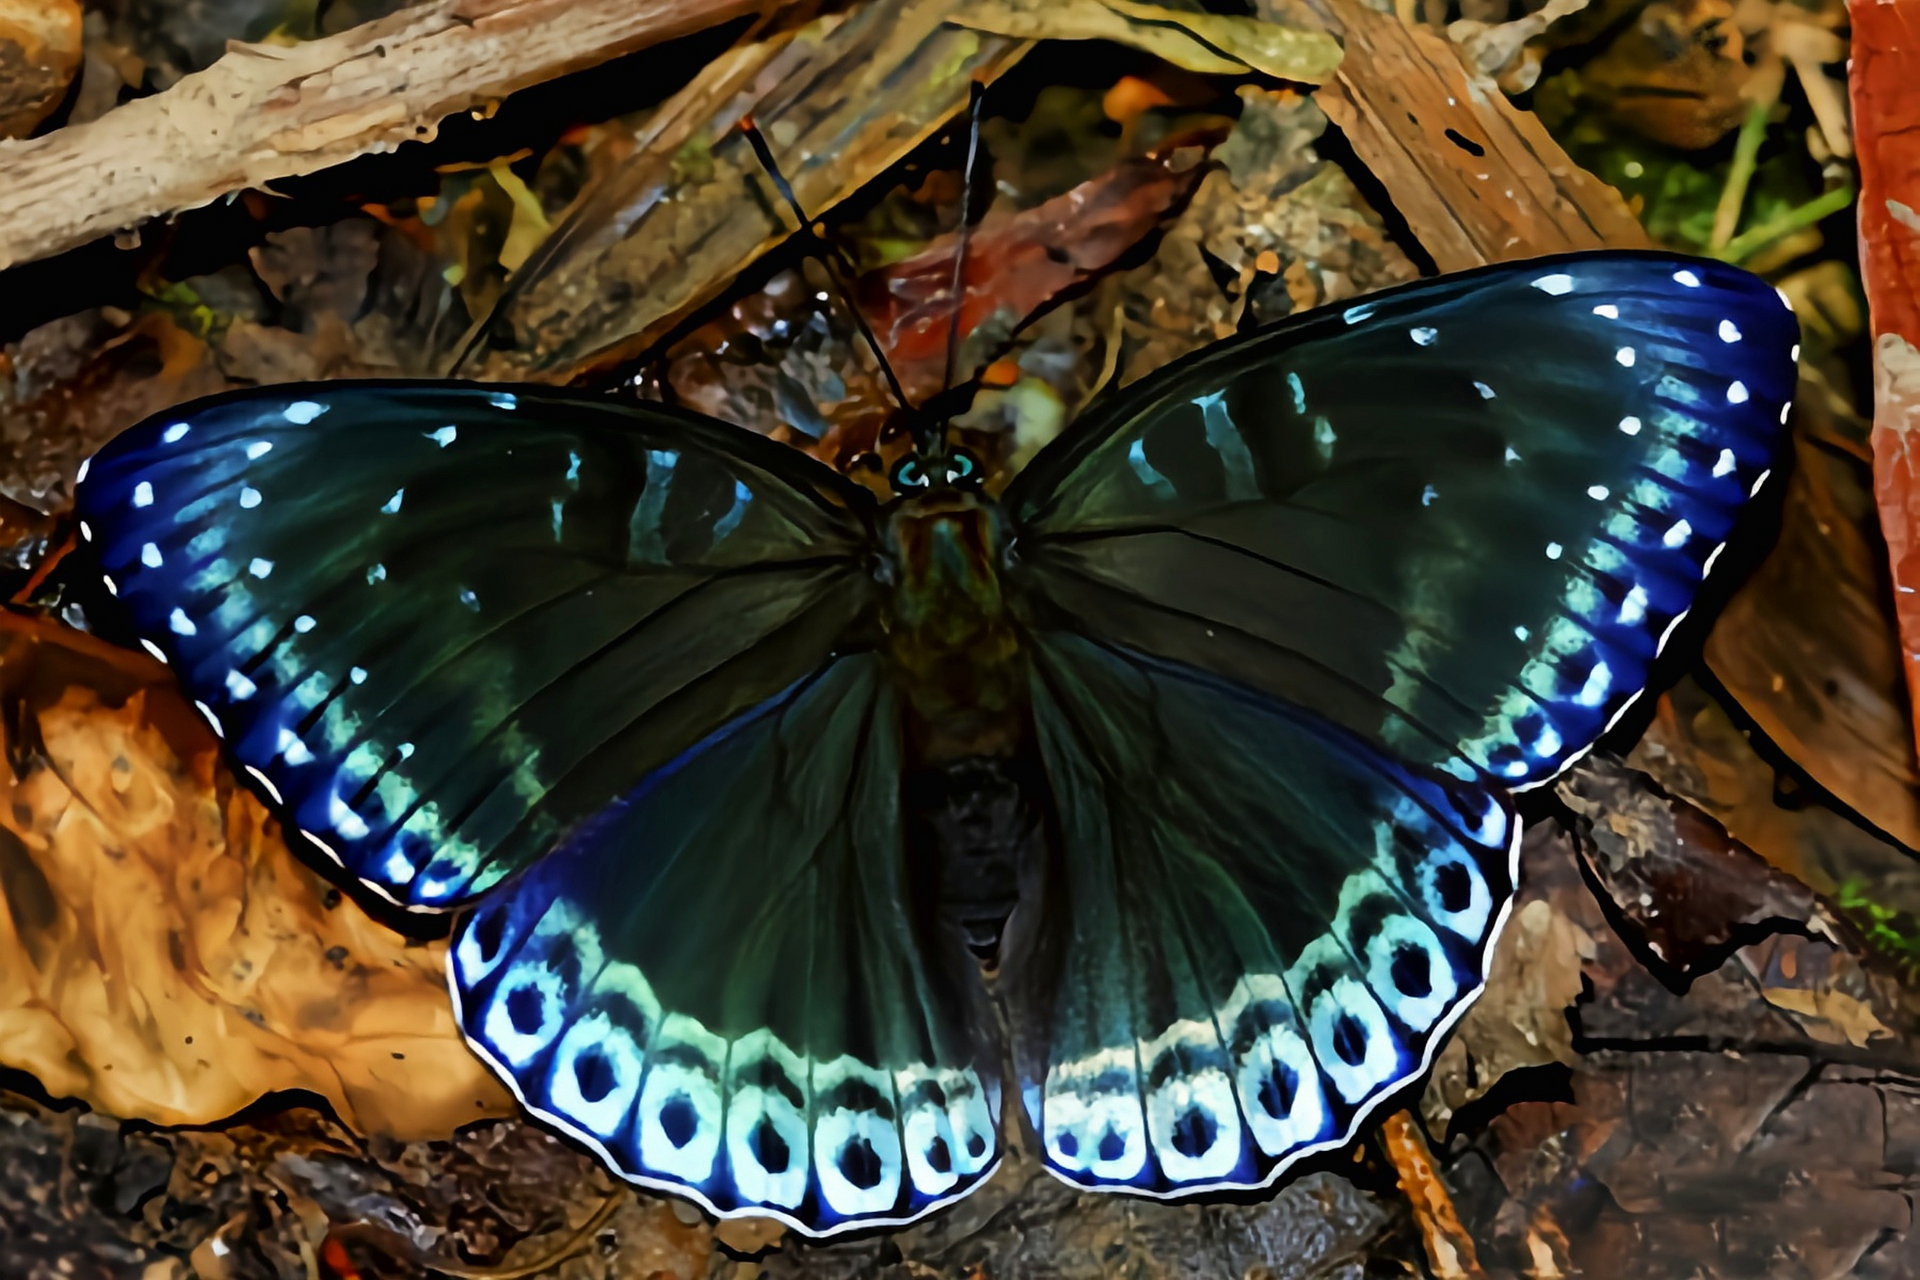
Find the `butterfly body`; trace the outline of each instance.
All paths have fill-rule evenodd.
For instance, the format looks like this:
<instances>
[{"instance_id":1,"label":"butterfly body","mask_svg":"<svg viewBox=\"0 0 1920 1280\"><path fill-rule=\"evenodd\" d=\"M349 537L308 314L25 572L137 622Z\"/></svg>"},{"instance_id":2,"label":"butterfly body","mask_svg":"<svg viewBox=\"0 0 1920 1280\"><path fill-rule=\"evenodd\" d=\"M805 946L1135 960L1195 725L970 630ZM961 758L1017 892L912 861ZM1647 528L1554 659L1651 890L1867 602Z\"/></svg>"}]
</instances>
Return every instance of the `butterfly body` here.
<instances>
[{"instance_id":1,"label":"butterfly body","mask_svg":"<svg viewBox=\"0 0 1920 1280\"><path fill-rule=\"evenodd\" d=\"M919 763L935 766L972 756L1012 754L1024 720L1026 676L1014 607L1003 574L1006 552L1005 516L995 503L968 489L943 488L902 499L885 519L886 577L882 619L891 667L902 686L911 722L910 736Z\"/></svg>"},{"instance_id":2,"label":"butterfly body","mask_svg":"<svg viewBox=\"0 0 1920 1280\"><path fill-rule=\"evenodd\" d=\"M914 458L898 476L943 474L888 503L791 449L696 414L533 388L360 383L259 390L200 403L136 426L94 457L75 499L89 555L141 641L167 661L289 830L359 884L411 910L466 909L449 952L449 993L467 1039L531 1108L636 1182L820 1234L907 1221L978 1186L997 1164L1003 1122L1026 1124L1049 1171L1077 1186L1169 1198L1270 1185L1309 1155L1339 1147L1425 1069L1481 986L1514 889L1520 825L1511 792L1549 781L1625 713L1777 453L1795 374L1798 326L1768 285L1730 267L1662 254L1607 253L1522 263L1421 282L1221 342L1094 405L991 500L954 459ZM976 960L998 965L990 1010Z\"/></svg>"}]
</instances>

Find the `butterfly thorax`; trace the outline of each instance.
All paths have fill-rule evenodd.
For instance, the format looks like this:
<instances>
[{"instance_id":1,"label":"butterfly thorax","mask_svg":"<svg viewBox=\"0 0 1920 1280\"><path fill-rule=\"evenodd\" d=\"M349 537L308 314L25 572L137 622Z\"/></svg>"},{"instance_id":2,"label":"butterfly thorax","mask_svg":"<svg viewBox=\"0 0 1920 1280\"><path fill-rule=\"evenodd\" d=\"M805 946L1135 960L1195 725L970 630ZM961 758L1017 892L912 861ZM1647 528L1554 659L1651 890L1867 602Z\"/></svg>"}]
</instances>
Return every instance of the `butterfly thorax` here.
<instances>
[{"instance_id":1,"label":"butterfly thorax","mask_svg":"<svg viewBox=\"0 0 1920 1280\"><path fill-rule=\"evenodd\" d=\"M962 757L1010 754L1023 721L1025 678L1022 657L1001 574L1005 543L1000 512L991 502L963 489L944 489L903 500L888 522L886 537L891 582L883 610L890 662L905 694L912 742L921 761L934 764Z\"/></svg>"}]
</instances>

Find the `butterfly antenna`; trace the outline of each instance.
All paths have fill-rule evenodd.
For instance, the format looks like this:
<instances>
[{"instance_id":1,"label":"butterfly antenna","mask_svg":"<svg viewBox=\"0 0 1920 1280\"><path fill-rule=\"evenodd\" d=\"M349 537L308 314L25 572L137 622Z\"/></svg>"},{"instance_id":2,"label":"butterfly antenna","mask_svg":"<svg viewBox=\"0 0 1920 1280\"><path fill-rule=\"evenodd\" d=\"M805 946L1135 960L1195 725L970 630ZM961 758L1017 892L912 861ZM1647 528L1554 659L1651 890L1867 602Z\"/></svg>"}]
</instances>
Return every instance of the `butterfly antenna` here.
<instances>
[{"instance_id":1,"label":"butterfly antenna","mask_svg":"<svg viewBox=\"0 0 1920 1280\"><path fill-rule=\"evenodd\" d=\"M952 300L948 318L943 389L954 386L960 342L960 328L965 298L965 270L976 195L975 183L980 142L984 88L978 79L972 82L969 109L969 131L963 183L961 221L954 258L950 292Z\"/></svg>"},{"instance_id":2,"label":"butterfly antenna","mask_svg":"<svg viewBox=\"0 0 1920 1280\"><path fill-rule=\"evenodd\" d=\"M816 232L774 159L764 137L751 116L742 116L739 126L776 189L798 222L802 233L810 237L820 249L820 256L834 287L872 352L897 402L906 410L913 407L875 334L855 301L847 279L848 267L838 246Z\"/></svg>"}]
</instances>

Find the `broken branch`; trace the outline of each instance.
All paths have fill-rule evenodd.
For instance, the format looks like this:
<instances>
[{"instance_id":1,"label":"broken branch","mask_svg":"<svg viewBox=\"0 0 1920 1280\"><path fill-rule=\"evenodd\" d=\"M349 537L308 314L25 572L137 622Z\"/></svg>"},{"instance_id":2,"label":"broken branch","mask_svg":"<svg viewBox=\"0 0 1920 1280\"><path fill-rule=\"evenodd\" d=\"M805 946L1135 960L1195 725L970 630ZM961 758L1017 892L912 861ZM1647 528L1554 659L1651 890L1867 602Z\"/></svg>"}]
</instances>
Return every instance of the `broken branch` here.
<instances>
[{"instance_id":1,"label":"broken branch","mask_svg":"<svg viewBox=\"0 0 1920 1280\"><path fill-rule=\"evenodd\" d=\"M433 138L442 119L521 89L759 9L769 0L433 0L331 37L297 45L235 44L217 63L158 94L123 105L98 119L25 141L0 141L0 269L64 251L149 218L204 205L233 192L329 167L359 155Z\"/></svg>"}]
</instances>

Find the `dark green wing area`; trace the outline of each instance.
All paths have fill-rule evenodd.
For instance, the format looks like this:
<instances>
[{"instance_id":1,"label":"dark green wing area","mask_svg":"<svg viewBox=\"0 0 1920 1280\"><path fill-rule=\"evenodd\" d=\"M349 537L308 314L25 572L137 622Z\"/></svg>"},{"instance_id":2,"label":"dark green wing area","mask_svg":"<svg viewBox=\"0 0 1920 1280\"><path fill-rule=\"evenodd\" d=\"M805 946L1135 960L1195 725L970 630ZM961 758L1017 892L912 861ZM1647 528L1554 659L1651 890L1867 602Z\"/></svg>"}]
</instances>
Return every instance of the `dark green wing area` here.
<instances>
[{"instance_id":1,"label":"dark green wing area","mask_svg":"<svg viewBox=\"0 0 1920 1280\"><path fill-rule=\"evenodd\" d=\"M674 759L480 907L455 941L452 986L466 1032L533 1108L591 1145L634 1181L694 1195L718 1213L772 1214L812 1234L902 1221L967 1191L997 1163L996 1097L978 1071L966 1013L978 993L973 967L955 943L941 941L911 910L901 832L899 711L875 656L858 653L840 658Z\"/></svg>"},{"instance_id":2,"label":"dark green wing area","mask_svg":"<svg viewBox=\"0 0 1920 1280\"><path fill-rule=\"evenodd\" d=\"M455 384L338 383L234 395L185 407L125 432L92 459L78 491L77 510L102 570L149 647L169 661L247 771L305 834L360 880L412 909L458 905L535 860L565 832L718 727L818 669L868 606L866 495L812 460L737 428L678 412L554 392Z\"/></svg>"},{"instance_id":3,"label":"dark green wing area","mask_svg":"<svg viewBox=\"0 0 1920 1280\"><path fill-rule=\"evenodd\" d=\"M1510 903L1519 830L1504 790L1490 778L1404 765L1353 733L1276 699L1193 669L1061 632L1035 638L1033 713L1062 838L1039 918L1011 957L1022 1095L1050 1170L1080 1185L1166 1196L1269 1184L1303 1156L1348 1142L1374 1107L1424 1071L1453 1021L1482 986L1491 941Z\"/></svg>"},{"instance_id":4,"label":"dark green wing area","mask_svg":"<svg viewBox=\"0 0 1920 1280\"><path fill-rule=\"evenodd\" d=\"M1651 662L1775 455L1796 373L1797 323L1770 285L1731 266L1661 254L1605 253L1519 263L1417 283L1217 345L1128 389L1044 450L1005 495L1017 527L1019 574L1031 597L1061 625L1235 678L1329 718L1416 762L1439 765L1461 756L1517 787L1541 782L1589 745L1645 685Z\"/></svg>"}]
</instances>

